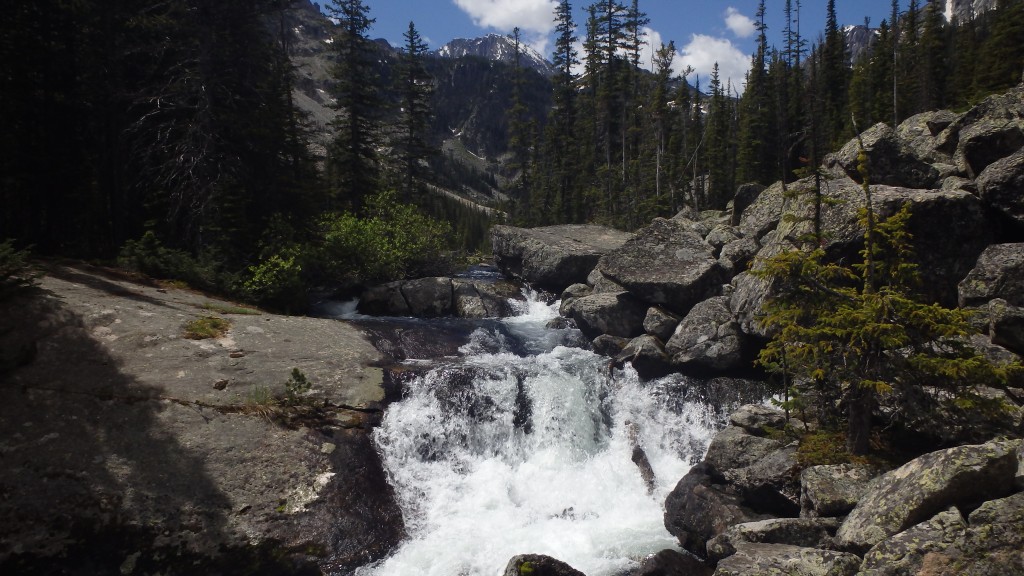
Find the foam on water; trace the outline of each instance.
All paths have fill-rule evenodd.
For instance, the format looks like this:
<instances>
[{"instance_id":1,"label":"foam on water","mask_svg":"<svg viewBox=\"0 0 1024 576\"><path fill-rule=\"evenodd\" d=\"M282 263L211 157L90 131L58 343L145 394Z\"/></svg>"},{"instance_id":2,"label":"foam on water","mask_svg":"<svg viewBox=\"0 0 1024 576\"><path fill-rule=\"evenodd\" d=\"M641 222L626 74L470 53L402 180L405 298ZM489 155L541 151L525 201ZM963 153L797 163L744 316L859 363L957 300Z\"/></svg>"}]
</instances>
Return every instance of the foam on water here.
<instances>
[{"instance_id":1,"label":"foam on water","mask_svg":"<svg viewBox=\"0 0 1024 576\"><path fill-rule=\"evenodd\" d=\"M634 566L645 556L675 545L675 539L664 529L662 504L668 492L705 450L717 421L716 413L705 405L672 403L669 389L679 381L640 382L631 369L609 373L607 359L584 350L559 345L558 331L543 328L558 306L530 301L521 316L507 320L507 328L530 353L525 356L513 353L506 335L480 330L463 349L461 362L439 367L410 383L407 398L390 406L374 437L402 508L409 537L389 558L357 571L360 576L437 575L499 575L510 557L524 553L546 554L560 559L591 576L612 575ZM656 486L651 494L633 462L634 441L644 448L656 475Z\"/></svg>"}]
</instances>

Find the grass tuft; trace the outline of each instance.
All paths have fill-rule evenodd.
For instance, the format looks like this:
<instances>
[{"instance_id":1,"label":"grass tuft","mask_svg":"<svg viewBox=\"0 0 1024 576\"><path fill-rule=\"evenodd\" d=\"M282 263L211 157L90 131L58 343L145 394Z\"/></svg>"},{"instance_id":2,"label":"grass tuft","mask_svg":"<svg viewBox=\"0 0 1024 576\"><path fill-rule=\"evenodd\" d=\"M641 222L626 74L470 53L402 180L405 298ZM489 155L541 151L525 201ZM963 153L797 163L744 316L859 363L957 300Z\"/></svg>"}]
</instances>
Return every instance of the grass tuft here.
<instances>
[{"instance_id":1,"label":"grass tuft","mask_svg":"<svg viewBox=\"0 0 1024 576\"><path fill-rule=\"evenodd\" d=\"M219 338L225 335L230 328L230 321L218 317L208 316L196 319L189 322L185 325L185 330L184 337L189 339L198 340L213 338Z\"/></svg>"}]
</instances>

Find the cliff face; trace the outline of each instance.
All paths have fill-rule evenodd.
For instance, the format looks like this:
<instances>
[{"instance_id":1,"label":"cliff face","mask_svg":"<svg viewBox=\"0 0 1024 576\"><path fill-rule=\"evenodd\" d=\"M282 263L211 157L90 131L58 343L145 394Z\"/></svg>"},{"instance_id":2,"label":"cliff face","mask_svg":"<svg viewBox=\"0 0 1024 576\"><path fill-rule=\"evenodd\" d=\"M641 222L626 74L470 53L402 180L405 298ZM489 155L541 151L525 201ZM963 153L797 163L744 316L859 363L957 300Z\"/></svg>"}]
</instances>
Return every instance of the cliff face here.
<instances>
[{"instance_id":1,"label":"cliff face","mask_svg":"<svg viewBox=\"0 0 1024 576\"><path fill-rule=\"evenodd\" d=\"M957 21L962 22L969 21L981 14L987 11L996 9L999 0L946 0L946 17L950 22Z\"/></svg>"}]
</instances>

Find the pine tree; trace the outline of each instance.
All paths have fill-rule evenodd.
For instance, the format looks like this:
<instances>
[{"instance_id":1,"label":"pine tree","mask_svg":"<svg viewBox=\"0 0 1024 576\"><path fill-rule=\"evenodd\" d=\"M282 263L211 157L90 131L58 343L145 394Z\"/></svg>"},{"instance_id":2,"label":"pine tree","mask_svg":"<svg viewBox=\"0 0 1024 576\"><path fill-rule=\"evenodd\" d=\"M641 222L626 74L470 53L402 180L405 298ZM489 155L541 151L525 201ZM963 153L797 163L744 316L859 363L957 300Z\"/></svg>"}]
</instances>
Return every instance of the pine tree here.
<instances>
[{"instance_id":1,"label":"pine tree","mask_svg":"<svg viewBox=\"0 0 1024 576\"><path fill-rule=\"evenodd\" d=\"M767 184L775 179L774 154L776 143L774 135L776 125L768 73L768 50L765 17L765 4L763 0L759 4L757 15L757 28L758 32L757 47L753 56L745 90L740 106L741 124L739 158L739 181L744 182L755 182Z\"/></svg>"},{"instance_id":2,"label":"pine tree","mask_svg":"<svg viewBox=\"0 0 1024 576\"><path fill-rule=\"evenodd\" d=\"M553 79L553 108L548 123L552 145L547 156L553 168L552 175L557 199L556 204L560 206L559 222L582 222L584 212L580 179L578 178L579 144L575 134L578 104L574 69L579 63L578 54L575 48L577 38L575 34L576 26L572 17L572 7L569 0L561 0L555 11L556 24L555 28L556 36L553 63L557 71Z\"/></svg>"},{"instance_id":3,"label":"pine tree","mask_svg":"<svg viewBox=\"0 0 1024 576\"><path fill-rule=\"evenodd\" d=\"M332 44L337 60L335 76L337 81L333 91L339 114L332 123L336 135L329 149L328 178L337 204L358 209L362 207L364 198L375 193L379 185L379 162L376 150L378 136L380 112L383 105L379 95L379 78L375 64L375 49L367 34L374 20L368 16L370 9L360 0L338 0L328 10L338 22L337 33Z\"/></svg>"},{"instance_id":4,"label":"pine tree","mask_svg":"<svg viewBox=\"0 0 1024 576\"><path fill-rule=\"evenodd\" d=\"M724 209L728 201L732 198L734 182L731 177L733 134L732 129L731 106L725 89L722 85L719 73L719 66L715 62L710 79L710 102L708 110L708 128L706 157L707 173L709 182L707 197L699 209Z\"/></svg>"},{"instance_id":5,"label":"pine tree","mask_svg":"<svg viewBox=\"0 0 1024 576\"><path fill-rule=\"evenodd\" d=\"M407 30L404 34L405 45L400 58L399 80L402 106L400 118L401 125L399 146L402 174L402 197L405 202L417 201L422 204L421 191L423 176L421 166L434 151L426 139L432 118L433 79L426 69L424 59L428 47L411 21Z\"/></svg>"}]
</instances>

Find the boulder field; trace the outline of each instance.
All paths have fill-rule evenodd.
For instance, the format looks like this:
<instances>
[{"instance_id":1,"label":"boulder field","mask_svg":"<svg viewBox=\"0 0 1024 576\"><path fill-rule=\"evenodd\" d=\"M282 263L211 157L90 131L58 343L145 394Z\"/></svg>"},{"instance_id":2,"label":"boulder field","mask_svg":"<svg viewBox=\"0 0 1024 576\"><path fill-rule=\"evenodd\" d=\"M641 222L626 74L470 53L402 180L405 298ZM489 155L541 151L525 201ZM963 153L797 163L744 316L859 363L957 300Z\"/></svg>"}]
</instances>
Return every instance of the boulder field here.
<instances>
[{"instance_id":1,"label":"boulder field","mask_svg":"<svg viewBox=\"0 0 1024 576\"><path fill-rule=\"evenodd\" d=\"M767 574L812 575L1024 575L1024 427L1021 390L1003 397L1010 409L1005 422L989 423L970 432L981 441L929 431L953 447L924 454L889 472L858 464L813 466L800 463L797 443L777 433L787 424L784 413L761 405L745 406L731 416L731 424L715 436L704 459L680 480L665 502L665 524L685 552L666 550L646 560L631 576L682 575L748 576ZM653 378L674 371L715 378L760 378L752 361L768 336L758 320L762 302L773 293L772 283L749 272L762 259L794 248L811 230L813 178L766 187L745 184L725 212L686 213L656 220L615 245L602 244L573 250L599 255L589 273L555 274L562 239L538 246L542 239L573 235L571 229L545 227L542 237L507 227L495 232L496 261L509 275L531 282L534 273L562 297L561 314L576 324L598 352L631 364L642 377ZM869 178L876 215L888 216L910 203L909 227L922 279L922 296L933 303L976 311L973 321L981 333L970 342L993 359L1014 360L1024 354L1024 85L988 99L966 113L939 111L911 117L895 129L880 123L861 134L870 164ZM857 166L858 144L854 140L823 161L822 247L830 260L856 261L864 242L856 211L866 202ZM530 248L515 240L530 237Z\"/></svg>"}]
</instances>

